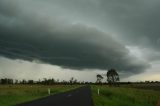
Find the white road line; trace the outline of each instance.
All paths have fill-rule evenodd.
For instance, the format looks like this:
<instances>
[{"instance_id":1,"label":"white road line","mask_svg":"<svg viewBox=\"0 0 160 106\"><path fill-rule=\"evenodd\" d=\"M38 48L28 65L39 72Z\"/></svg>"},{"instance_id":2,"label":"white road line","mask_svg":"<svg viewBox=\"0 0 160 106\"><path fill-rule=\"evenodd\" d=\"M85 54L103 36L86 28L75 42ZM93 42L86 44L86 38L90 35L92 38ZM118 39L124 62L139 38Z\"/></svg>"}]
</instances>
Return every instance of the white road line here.
<instances>
[{"instance_id":1,"label":"white road line","mask_svg":"<svg viewBox=\"0 0 160 106\"><path fill-rule=\"evenodd\" d=\"M71 97L73 95L70 94L68 95L67 96L67 97Z\"/></svg>"}]
</instances>

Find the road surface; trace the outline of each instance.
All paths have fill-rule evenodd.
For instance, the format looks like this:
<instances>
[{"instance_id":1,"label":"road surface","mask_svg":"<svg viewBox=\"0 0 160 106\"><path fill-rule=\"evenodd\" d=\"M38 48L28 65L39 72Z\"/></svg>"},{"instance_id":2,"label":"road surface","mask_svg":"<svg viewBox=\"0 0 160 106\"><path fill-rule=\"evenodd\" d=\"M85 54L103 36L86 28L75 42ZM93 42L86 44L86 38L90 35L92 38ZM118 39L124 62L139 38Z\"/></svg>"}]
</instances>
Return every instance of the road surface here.
<instances>
[{"instance_id":1,"label":"road surface","mask_svg":"<svg viewBox=\"0 0 160 106\"><path fill-rule=\"evenodd\" d=\"M49 96L45 98L36 100L31 102L26 103L18 105L16 106L93 106L93 102L91 96L91 91L90 86L84 86L68 92L58 94Z\"/></svg>"}]
</instances>

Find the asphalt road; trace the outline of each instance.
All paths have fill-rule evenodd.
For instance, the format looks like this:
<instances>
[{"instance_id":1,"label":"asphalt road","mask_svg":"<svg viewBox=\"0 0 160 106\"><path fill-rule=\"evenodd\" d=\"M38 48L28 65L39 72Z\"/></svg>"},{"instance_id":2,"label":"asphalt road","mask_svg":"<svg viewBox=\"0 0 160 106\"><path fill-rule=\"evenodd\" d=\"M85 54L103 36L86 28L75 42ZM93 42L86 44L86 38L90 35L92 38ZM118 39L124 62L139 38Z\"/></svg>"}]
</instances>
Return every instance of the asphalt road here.
<instances>
[{"instance_id":1,"label":"asphalt road","mask_svg":"<svg viewBox=\"0 0 160 106\"><path fill-rule=\"evenodd\" d=\"M93 106L93 102L91 96L91 91L90 86L84 86L68 92L58 94L49 96L45 98L36 100L31 102L26 103L18 105L16 106Z\"/></svg>"}]
</instances>

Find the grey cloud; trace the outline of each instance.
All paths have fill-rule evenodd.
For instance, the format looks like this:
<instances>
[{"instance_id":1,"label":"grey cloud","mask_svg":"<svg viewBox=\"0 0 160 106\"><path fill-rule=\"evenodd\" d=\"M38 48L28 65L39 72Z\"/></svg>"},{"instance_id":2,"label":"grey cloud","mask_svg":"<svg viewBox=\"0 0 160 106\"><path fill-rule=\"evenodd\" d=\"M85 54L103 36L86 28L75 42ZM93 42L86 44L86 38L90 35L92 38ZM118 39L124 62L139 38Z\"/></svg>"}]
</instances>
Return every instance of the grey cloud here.
<instances>
[{"instance_id":1,"label":"grey cloud","mask_svg":"<svg viewBox=\"0 0 160 106\"><path fill-rule=\"evenodd\" d=\"M108 34L94 27L90 27L82 23L78 23L74 24L74 19L73 24L69 18L65 19L63 18L61 19L62 14L55 13L57 15L54 15L55 10L54 9L52 15L50 10L49 15L48 17L43 9L38 8L37 6L35 10L33 6L29 7L32 9L27 10L25 6L23 8L23 1L18 5L14 5L10 4L11 6L15 6L19 9L17 10L9 7L3 8L6 9L5 14L3 9L0 10L0 55L13 59L22 59L30 61L39 60L39 61L55 65L58 65L65 68L69 68L84 69L88 68L97 69L106 69L114 67L123 72L128 72L136 74L142 72L150 66L147 63L140 61L134 57L130 56L128 51L125 46L120 43ZM11 14L13 10L16 14ZM9 3L13 3L11 2L6 2L3 4ZM1 6L4 2L0 2ZM8 20L5 23L4 20ZM19 7L17 6L22 5Z\"/></svg>"},{"instance_id":2,"label":"grey cloud","mask_svg":"<svg viewBox=\"0 0 160 106\"><path fill-rule=\"evenodd\" d=\"M160 38L159 34L160 34L159 28L160 24L160 12L159 14L160 6L160 1L156 0L151 1L149 0L133 0L135 1L128 0L124 0L120 1L116 0L110 1L110 4L107 0L105 4L104 2L102 8L106 11L106 15L108 15L109 14L112 18L113 23L112 24L117 32L118 32L121 39L125 39L123 41L131 45L142 46L140 47L151 48L159 51L159 43L157 43L159 38Z\"/></svg>"},{"instance_id":3,"label":"grey cloud","mask_svg":"<svg viewBox=\"0 0 160 106\"><path fill-rule=\"evenodd\" d=\"M12 17L13 16L17 14L21 11L18 4L20 3L16 2L15 2L7 0L1 0L0 3L0 13L3 15ZM9 9L8 10L8 8L9 8Z\"/></svg>"},{"instance_id":4,"label":"grey cloud","mask_svg":"<svg viewBox=\"0 0 160 106\"><path fill-rule=\"evenodd\" d=\"M153 53L153 54L148 55L147 53L148 58L153 58L148 61L153 61L159 59L156 54L154 57L154 52L159 56L160 52L159 45L160 47L160 35L159 37L160 32L159 28L160 24L160 12L159 14L160 6L160 1L158 0L151 0L153 1L147 0L120 0L122 1L114 0L99 0L96 6L97 11L93 11L98 15L93 18L96 22L92 22L97 25L102 29L111 33L115 33L117 38L121 39L122 43L126 44L124 45L136 46L142 49L146 48L146 49L150 50L148 52L152 51ZM95 19L98 18L99 20Z\"/></svg>"},{"instance_id":5,"label":"grey cloud","mask_svg":"<svg viewBox=\"0 0 160 106\"><path fill-rule=\"evenodd\" d=\"M63 0L58 1L60 2L55 2L60 6L64 7L67 12L73 20L79 20L87 24L94 25L105 31L109 33L116 33L118 38L120 39L126 44L131 45L140 46L143 48L151 48L156 51L160 51L159 47L160 45L159 41L160 37L159 35L160 33L159 29L160 23L160 12L159 14L160 6L160 1L158 0L151 0L153 1L147 0L120 0L122 1L116 0L97 0L99 1L91 0L84 0L80 1L74 0L75 1L70 0L67 3Z\"/></svg>"}]
</instances>

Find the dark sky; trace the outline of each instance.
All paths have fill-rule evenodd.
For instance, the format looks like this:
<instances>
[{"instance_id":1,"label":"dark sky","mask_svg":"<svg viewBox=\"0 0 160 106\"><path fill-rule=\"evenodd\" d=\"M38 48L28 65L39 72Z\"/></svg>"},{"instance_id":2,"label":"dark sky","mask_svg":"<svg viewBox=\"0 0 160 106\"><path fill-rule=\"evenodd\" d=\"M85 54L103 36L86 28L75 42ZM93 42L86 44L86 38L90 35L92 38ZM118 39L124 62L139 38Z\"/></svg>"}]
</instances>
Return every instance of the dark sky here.
<instances>
[{"instance_id":1,"label":"dark sky","mask_svg":"<svg viewBox=\"0 0 160 106\"><path fill-rule=\"evenodd\" d=\"M149 71L151 73L155 73L155 65L160 62L160 32L159 28L160 24L160 0L87 0L19 0L0 0L0 5L0 65L5 64L7 68L7 62L1 61L6 58L8 62L16 60L27 61L33 63L51 65L60 67L63 71L68 70L82 71L89 70L91 73L94 69L97 72L112 68L116 68L120 73L124 74L124 77L128 76L132 76L145 73ZM8 75L10 69L3 67L0 72L4 74L3 76ZM8 70L5 75L3 69ZM26 70L22 70L22 72L26 72Z\"/></svg>"}]
</instances>

